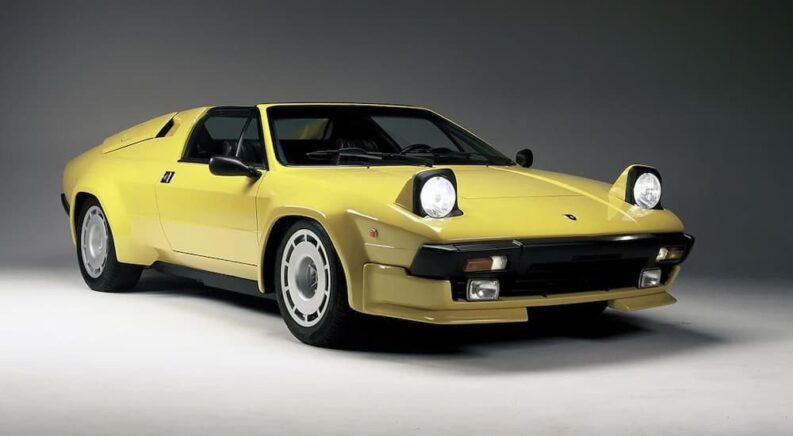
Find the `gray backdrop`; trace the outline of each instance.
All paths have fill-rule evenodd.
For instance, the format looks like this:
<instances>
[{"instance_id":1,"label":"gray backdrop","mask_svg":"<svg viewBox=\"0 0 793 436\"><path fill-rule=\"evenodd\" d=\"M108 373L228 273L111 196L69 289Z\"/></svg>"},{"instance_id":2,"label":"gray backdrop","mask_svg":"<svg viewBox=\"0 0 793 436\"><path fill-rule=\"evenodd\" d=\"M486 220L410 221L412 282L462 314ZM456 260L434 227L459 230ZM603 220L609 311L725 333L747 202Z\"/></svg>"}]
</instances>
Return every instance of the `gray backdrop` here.
<instances>
[{"instance_id":1,"label":"gray backdrop","mask_svg":"<svg viewBox=\"0 0 793 436\"><path fill-rule=\"evenodd\" d=\"M201 105L248 104L270 101L360 101L408 103L432 107L467 126L509 155L526 146L534 149L536 166L611 181L629 163L640 162L658 166L664 177L664 204L678 213L699 240L690 261L690 272L760 275L786 275L793 239L789 233L793 83L793 27L789 2L474 2L434 3L298 2L136 2L114 4L50 2L2 2L0 20L0 109L2 201L0 258L5 265L74 261L64 214L59 203L61 171L67 160L119 130L162 113Z\"/></svg>"}]
</instances>

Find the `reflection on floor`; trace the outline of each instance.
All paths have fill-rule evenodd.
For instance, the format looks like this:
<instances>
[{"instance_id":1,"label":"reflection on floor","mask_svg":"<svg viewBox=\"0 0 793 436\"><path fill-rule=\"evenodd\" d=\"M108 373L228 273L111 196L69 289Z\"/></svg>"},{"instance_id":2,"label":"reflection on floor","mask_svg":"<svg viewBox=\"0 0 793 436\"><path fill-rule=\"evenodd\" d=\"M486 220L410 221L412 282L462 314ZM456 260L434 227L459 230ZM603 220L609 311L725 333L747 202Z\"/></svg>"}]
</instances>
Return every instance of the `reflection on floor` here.
<instances>
[{"instance_id":1,"label":"reflection on floor","mask_svg":"<svg viewBox=\"0 0 793 436\"><path fill-rule=\"evenodd\" d=\"M149 273L134 292L108 295L87 290L75 269L0 271L0 434L80 433L299 434L398 434L421 432L437 434L580 433L656 434L729 433L787 434L793 426L793 316L793 287L790 282L722 282L682 277L674 293L681 302L666 308L628 314L609 311L592 325L568 319L508 325L441 327L383 320L372 322L359 349L346 351L322 350L300 344L288 334L274 302L201 287L193 282Z\"/></svg>"}]
</instances>

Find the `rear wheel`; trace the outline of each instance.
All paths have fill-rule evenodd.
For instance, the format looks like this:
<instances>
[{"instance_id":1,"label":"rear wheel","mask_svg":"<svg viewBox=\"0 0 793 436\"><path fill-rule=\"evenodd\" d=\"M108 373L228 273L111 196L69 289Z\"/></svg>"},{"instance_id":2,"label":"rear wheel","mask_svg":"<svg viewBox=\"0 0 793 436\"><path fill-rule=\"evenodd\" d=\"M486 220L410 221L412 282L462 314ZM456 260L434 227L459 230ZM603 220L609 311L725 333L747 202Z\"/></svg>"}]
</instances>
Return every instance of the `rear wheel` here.
<instances>
[{"instance_id":1,"label":"rear wheel","mask_svg":"<svg viewBox=\"0 0 793 436\"><path fill-rule=\"evenodd\" d=\"M331 241L320 225L311 220L300 220L290 227L280 243L276 254L274 271L276 296L281 314L291 333L301 341L310 345L334 348L348 346L355 330L356 315L349 307L347 299L346 282L341 266Z\"/></svg>"},{"instance_id":2,"label":"rear wheel","mask_svg":"<svg viewBox=\"0 0 793 436\"><path fill-rule=\"evenodd\" d=\"M112 233L103 209L96 199L89 199L83 204L78 216L76 231L77 242L76 246L79 266L82 275L87 285L93 290L107 292L126 290L134 286L138 281L142 270L140 266L121 263L117 260Z\"/></svg>"}]
</instances>

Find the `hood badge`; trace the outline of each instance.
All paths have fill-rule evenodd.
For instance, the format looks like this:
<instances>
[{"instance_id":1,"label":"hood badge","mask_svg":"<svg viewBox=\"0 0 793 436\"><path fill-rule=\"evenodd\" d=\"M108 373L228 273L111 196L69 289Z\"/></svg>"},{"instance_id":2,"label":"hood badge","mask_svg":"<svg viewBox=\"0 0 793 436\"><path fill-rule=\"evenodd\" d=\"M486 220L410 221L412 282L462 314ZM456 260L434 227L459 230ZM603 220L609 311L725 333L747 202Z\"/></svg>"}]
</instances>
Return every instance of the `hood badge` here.
<instances>
[{"instance_id":1,"label":"hood badge","mask_svg":"<svg viewBox=\"0 0 793 436\"><path fill-rule=\"evenodd\" d=\"M564 214L564 216L570 220L575 221L577 220L577 217L575 215L571 214Z\"/></svg>"}]
</instances>

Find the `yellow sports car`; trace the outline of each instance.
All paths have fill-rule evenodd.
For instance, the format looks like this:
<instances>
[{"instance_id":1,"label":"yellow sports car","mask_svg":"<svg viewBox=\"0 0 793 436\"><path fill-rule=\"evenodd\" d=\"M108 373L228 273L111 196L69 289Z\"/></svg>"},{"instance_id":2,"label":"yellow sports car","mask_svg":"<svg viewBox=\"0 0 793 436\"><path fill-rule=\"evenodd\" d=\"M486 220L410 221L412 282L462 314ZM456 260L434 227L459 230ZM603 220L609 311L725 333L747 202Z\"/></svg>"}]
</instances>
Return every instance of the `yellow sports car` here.
<instances>
[{"instance_id":1,"label":"yellow sports car","mask_svg":"<svg viewBox=\"0 0 793 436\"><path fill-rule=\"evenodd\" d=\"M667 292L694 243L675 214L661 206L661 176L655 168L639 165L628 166L612 184L532 168L532 152L522 149L512 161L461 126L432 111L410 106L371 104L288 103L238 107L204 107L163 115L118 133L69 162L64 170L62 202L67 213L82 275L92 290L117 291L134 287L144 267L201 280L206 285L265 297L274 295L288 328L301 342L321 346L342 346L360 327L360 313L437 324L499 323L527 321L529 307L562 305L591 316L607 308L634 310L674 303L675 299Z\"/></svg>"}]
</instances>

